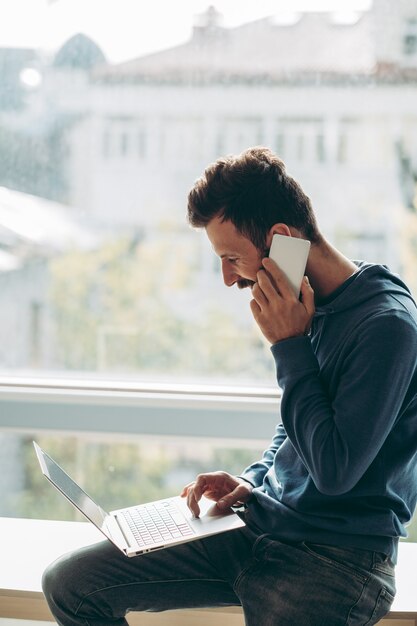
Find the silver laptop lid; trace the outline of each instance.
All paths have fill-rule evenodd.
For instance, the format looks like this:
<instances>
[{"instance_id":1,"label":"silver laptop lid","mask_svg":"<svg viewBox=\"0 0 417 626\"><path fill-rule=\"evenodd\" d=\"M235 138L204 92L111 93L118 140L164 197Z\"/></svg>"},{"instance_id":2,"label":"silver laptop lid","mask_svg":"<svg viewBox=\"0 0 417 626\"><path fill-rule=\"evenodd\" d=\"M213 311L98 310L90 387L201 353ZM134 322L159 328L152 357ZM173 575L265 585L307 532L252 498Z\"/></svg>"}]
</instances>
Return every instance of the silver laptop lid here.
<instances>
[{"instance_id":1,"label":"silver laptop lid","mask_svg":"<svg viewBox=\"0 0 417 626\"><path fill-rule=\"evenodd\" d=\"M108 513L103 509L75 483L61 467L47 454L42 450L36 442L33 442L35 449L43 474L77 509L95 525L107 536L111 539L106 526L106 520Z\"/></svg>"}]
</instances>

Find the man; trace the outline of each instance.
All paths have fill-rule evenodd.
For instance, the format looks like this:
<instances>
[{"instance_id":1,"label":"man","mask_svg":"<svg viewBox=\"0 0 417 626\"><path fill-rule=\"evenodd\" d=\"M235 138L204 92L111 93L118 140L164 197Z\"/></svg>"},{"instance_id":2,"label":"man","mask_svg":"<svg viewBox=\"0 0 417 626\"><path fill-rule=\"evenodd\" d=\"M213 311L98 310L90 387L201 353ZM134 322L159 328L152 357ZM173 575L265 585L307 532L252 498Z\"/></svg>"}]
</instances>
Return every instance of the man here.
<instances>
[{"instance_id":1,"label":"man","mask_svg":"<svg viewBox=\"0 0 417 626\"><path fill-rule=\"evenodd\" d=\"M281 407L282 422L263 457L236 477L223 472L204 473L182 490L191 511L198 517L201 494L214 500L220 510L241 502L246 505L244 528L128 560L106 541L60 559L44 573L44 591L54 615L61 626L126 624L124 616L128 610L155 611L184 607L242 605L247 626L313 626L372 625L387 614L395 593L394 570L399 535L403 537L417 500L417 310L407 287L383 266L352 262L331 246L320 233L309 199L286 171L283 163L267 148L252 148L236 157L221 159L208 168L189 194L189 221L193 226L204 228L221 263L225 285L252 288L251 310L260 329L272 346L282 398ZM281 270L266 256L274 233L309 239L312 244L300 297L296 297Z\"/></svg>"}]
</instances>

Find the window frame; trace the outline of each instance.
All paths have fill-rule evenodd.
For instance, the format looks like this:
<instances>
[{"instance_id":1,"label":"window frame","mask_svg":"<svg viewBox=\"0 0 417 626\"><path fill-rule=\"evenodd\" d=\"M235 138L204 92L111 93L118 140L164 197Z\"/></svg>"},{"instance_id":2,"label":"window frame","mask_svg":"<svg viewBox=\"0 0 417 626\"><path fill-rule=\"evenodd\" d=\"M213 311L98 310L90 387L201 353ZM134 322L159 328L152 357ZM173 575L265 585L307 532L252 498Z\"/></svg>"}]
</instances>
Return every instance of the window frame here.
<instances>
[{"instance_id":1,"label":"window frame","mask_svg":"<svg viewBox=\"0 0 417 626\"><path fill-rule=\"evenodd\" d=\"M280 419L279 411L281 395L280 390L267 387L240 387L179 383L132 383L117 381L108 381L20 377L0 377L0 431L37 433L42 432L89 434L143 435L265 441L270 440Z\"/></svg>"}]
</instances>

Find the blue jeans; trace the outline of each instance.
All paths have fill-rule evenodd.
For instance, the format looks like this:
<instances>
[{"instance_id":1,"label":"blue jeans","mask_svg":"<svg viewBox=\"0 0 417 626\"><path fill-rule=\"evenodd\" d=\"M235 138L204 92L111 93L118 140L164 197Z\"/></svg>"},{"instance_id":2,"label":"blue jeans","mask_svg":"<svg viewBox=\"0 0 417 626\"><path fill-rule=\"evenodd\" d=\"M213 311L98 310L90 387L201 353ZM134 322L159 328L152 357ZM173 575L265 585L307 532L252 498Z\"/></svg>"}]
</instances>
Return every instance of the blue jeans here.
<instances>
[{"instance_id":1,"label":"blue jeans","mask_svg":"<svg viewBox=\"0 0 417 626\"><path fill-rule=\"evenodd\" d=\"M128 626L124 616L130 611L162 611L170 609L242 605L247 626L362 626L374 624L388 612L395 593L394 567L384 555L370 551L333 547L307 543L287 544L244 528L132 558L127 558L107 540L61 557L49 566L43 577L43 589L53 615L60 626Z\"/></svg>"}]
</instances>

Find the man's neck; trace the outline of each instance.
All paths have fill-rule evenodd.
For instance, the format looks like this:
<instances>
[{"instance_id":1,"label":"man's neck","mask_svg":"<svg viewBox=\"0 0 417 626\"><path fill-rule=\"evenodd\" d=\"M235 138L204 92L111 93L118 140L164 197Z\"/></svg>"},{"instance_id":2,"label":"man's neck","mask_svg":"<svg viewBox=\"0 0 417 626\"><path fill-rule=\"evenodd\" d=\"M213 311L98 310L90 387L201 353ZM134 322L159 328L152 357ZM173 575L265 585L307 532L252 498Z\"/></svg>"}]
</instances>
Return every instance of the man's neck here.
<instances>
[{"instance_id":1,"label":"man's neck","mask_svg":"<svg viewBox=\"0 0 417 626\"><path fill-rule=\"evenodd\" d=\"M357 271L357 266L329 243L325 239L321 243L312 245L306 270L310 283L315 293L315 297L316 301L326 298L345 282L351 276Z\"/></svg>"}]
</instances>

